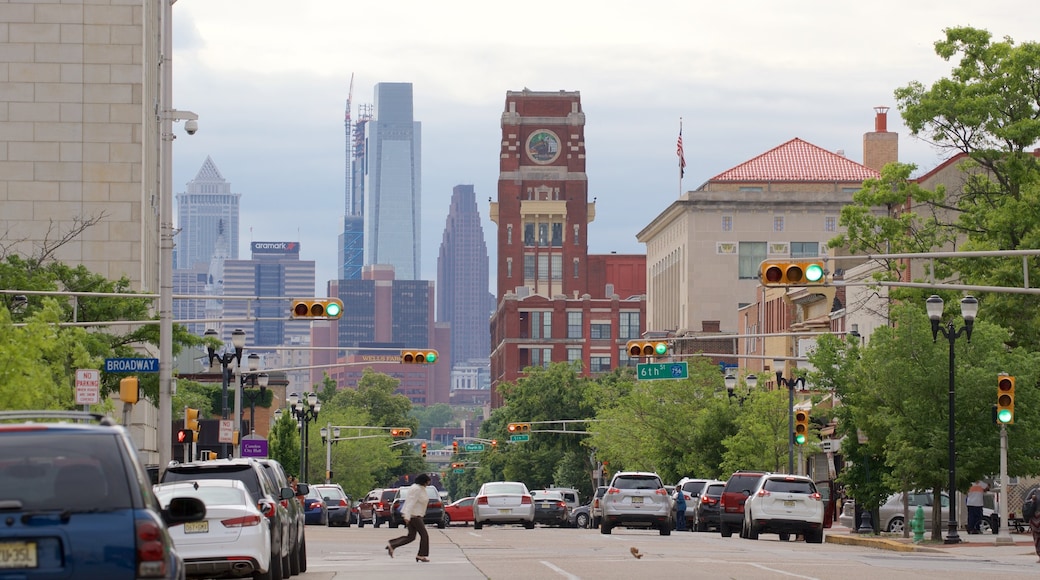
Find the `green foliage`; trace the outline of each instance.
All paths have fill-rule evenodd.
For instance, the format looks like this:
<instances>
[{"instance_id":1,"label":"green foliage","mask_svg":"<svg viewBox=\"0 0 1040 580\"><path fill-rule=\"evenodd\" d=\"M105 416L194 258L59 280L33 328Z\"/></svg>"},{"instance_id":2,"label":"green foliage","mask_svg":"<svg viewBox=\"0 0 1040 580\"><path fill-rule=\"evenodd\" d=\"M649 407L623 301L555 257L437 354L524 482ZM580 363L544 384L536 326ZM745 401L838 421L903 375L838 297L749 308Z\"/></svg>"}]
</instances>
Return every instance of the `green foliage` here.
<instances>
[{"instance_id":1,"label":"green foliage","mask_svg":"<svg viewBox=\"0 0 1040 580\"><path fill-rule=\"evenodd\" d=\"M270 457L280 462L288 475L300 474L300 457L301 441L297 422L290 412L283 412L281 418L275 422L270 431L268 437L269 446L268 451Z\"/></svg>"}]
</instances>

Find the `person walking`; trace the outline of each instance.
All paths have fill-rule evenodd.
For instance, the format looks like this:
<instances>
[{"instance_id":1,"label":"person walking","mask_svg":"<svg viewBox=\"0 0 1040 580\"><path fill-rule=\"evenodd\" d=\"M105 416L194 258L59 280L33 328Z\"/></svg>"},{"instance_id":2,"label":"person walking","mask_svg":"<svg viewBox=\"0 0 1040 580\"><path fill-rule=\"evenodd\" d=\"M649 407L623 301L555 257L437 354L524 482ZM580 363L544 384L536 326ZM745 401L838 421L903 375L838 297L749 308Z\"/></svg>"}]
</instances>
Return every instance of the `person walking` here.
<instances>
[{"instance_id":1,"label":"person walking","mask_svg":"<svg viewBox=\"0 0 1040 580\"><path fill-rule=\"evenodd\" d=\"M686 513L687 505L684 492L681 486L676 486L677 497L676 498L676 531L687 531Z\"/></svg>"},{"instance_id":2,"label":"person walking","mask_svg":"<svg viewBox=\"0 0 1040 580\"><path fill-rule=\"evenodd\" d=\"M1034 549L1038 557L1038 563L1040 563L1040 510L1037 503L1040 499L1039 489L1033 489L1030 493L1023 507L1023 516L1025 516L1034 542Z\"/></svg>"},{"instance_id":3,"label":"person walking","mask_svg":"<svg viewBox=\"0 0 1040 580\"><path fill-rule=\"evenodd\" d=\"M978 480L971 485L966 496L966 501L968 513L968 519L967 526L969 534L981 534L980 526L983 514L984 500L984 495L989 487L985 482Z\"/></svg>"},{"instance_id":4,"label":"person walking","mask_svg":"<svg viewBox=\"0 0 1040 580\"><path fill-rule=\"evenodd\" d=\"M416 562L429 562L429 538L425 526L424 519L429 499L426 488L430 483L430 477L424 473L416 476L413 485L408 488L405 493L405 500L401 508L401 515L407 530L407 535L394 538L389 541L386 547L387 554L393 559L395 549L413 541L418 534L420 541Z\"/></svg>"}]
</instances>

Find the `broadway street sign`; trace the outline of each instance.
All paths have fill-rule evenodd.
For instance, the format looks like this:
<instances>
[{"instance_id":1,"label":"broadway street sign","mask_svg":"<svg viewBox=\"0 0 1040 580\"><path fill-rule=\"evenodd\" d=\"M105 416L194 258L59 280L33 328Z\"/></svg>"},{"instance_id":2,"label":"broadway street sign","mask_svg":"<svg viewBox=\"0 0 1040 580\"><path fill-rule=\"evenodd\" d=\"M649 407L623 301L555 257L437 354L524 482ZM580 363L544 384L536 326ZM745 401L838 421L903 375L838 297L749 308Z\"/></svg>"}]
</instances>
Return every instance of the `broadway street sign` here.
<instances>
[{"instance_id":1,"label":"broadway street sign","mask_svg":"<svg viewBox=\"0 0 1040 580\"><path fill-rule=\"evenodd\" d=\"M106 358L104 372L113 373L157 373L159 370L159 362L157 358Z\"/></svg>"}]
</instances>

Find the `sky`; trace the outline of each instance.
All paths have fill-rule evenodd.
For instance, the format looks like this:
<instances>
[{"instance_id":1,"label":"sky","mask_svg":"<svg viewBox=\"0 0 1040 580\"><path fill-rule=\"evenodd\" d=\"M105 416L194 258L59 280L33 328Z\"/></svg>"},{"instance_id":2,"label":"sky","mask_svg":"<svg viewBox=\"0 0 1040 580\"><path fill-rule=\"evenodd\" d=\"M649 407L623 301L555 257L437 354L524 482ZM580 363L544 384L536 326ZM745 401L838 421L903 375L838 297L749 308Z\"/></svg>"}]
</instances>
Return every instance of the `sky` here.
<instances>
[{"instance_id":1,"label":"sky","mask_svg":"<svg viewBox=\"0 0 1040 580\"><path fill-rule=\"evenodd\" d=\"M934 0L851 2L812 0L748 0L728 2L579 0L508 3L468 0L365 2L342 0L179 0L173 6L173 107L199 114L199 131L190 137L178 126L174 149L174 192L181 193L209 155L241 199L239 258L249 259L249 241L300 241L302 259L316 261L317 295L337 276L337 241L345 211L345 111L353 77L354 116L359 104L371 103L376 82L412 82L415 120L422 122L421 277L433 281L453 186L474 184L491 264L490 291L494 292L497 226L489 220L487 197L496 198L501 121L507 91L579 91L584 113L589 198L596 198L596 218L589 228L589 253L645 254L635 236L685 191L696 189L708 179L796 137L861 163L863 134L874 130L875 106L889 106L888 130L899 133L899 160L918 165L918 175L936 167L946 155L909 133L900 117L893 91L917 80L927 86L948 75L956 63L942 60L933 49L948 27L972 26L1018 43L1039 41L1040 4L1015 0ZM687 167L680 182L676 145L681 121Z\"/></svg>"}]
</instances>

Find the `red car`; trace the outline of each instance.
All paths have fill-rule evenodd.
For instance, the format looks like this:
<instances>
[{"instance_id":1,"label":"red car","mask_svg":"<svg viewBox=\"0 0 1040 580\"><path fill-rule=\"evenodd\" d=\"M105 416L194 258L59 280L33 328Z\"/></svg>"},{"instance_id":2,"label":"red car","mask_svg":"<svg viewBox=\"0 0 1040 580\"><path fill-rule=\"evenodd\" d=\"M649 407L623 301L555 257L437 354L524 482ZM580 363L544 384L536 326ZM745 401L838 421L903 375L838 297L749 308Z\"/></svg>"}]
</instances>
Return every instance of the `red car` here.
<instances>
[{"instance_id":1,"label":"red car","mask_svg":"<svg viewBox=\"0 0 1040 580\"><path fill-rule=\"evenodd\" d=\"M366 523L371 523L374 527L378 528L382 523L390 521L391 513L391 505L397 492L396 488L378 488L369 492L359 505L359 527L364 527Z\"/></svg>"},{"instance_id":2,"label":"red car","mask_svg":"<svg viewBox=\"0 0 1040 580\"><path fill-rule=\"evenodd\" d=\"M474 497L467 497L458 500L444 507L445 520L446 524L459 523L466 525L474 520L473 509Z\"/></svg>"}]
</instances>

